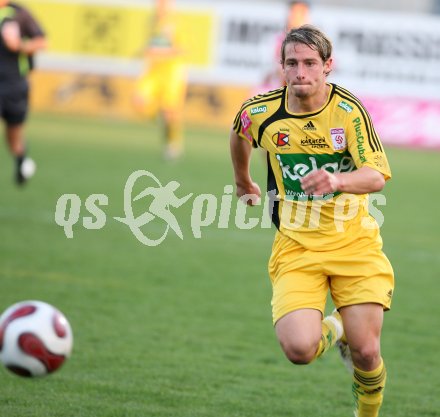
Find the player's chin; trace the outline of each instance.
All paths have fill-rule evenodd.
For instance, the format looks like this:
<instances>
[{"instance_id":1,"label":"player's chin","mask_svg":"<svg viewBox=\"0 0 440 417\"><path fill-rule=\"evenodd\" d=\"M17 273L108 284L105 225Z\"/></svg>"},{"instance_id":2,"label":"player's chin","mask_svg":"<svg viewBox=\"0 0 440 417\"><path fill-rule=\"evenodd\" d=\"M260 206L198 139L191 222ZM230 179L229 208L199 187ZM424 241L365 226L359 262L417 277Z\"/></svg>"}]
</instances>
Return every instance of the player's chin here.
<instances>
[{"instance_id":1,"label":"player's chin","mask_svg":"<svg viewBox=\"0 0 440 417\"><path fill-rule=\"evenodd\" d=\"M294 85L293 87L293 91L295 96L301 98L307 97L310 95L309 86L305 85Z\"/></svg>"}]
</instances>

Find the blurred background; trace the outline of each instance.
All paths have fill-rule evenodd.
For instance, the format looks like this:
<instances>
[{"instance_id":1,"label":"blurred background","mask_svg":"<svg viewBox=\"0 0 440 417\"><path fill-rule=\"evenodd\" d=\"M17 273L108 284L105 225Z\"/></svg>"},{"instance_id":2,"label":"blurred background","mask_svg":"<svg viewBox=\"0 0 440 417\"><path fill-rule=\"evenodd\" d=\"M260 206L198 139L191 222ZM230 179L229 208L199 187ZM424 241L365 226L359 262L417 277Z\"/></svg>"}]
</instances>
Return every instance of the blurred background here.
<instances>
[{"instance_id":1,"label":"blurred background","mask_svg":"<svg viewBox=\"0 0 440 417\"><path fill-rule=\"evenodd\" d=\"M433 128L440 118L440 76L437 69L440 59L440 0L365 1L321 0L310 2L310 22L319 26L333 39L335 50L335 69L330 80L349 88L364 101L385 143L434 147L440 145L440 130ZM131 99L133 83L142 71L143 60L141 52L148 34L153 3L145 0L80 1L70 0L47 1L30 0L22 2L30 7L46 29L50 45L48 50L38 56L38 70L34 75L33 108L37 111L52 111L122 118L135 118ZM274 40L285 27L288 5L282 1L231 2L219 1L194 1L177 0L175 4L179 30L182 34L186 61L189 67L189 84L185 114L188 123L209 126L229 127L238 105L255 92L265 75L274 65Z\"/></svg>"}]
</instances>

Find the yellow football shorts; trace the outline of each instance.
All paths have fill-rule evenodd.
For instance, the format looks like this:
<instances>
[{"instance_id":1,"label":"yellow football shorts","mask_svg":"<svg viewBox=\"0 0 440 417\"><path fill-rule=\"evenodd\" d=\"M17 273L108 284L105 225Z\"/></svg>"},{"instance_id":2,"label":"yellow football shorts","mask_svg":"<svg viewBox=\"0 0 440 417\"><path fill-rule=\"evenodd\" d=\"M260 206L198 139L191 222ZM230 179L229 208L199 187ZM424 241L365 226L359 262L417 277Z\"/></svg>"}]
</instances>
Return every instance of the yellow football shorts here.
<instances>
[{"instance_id":1,"label":"yellow football shorts","mask_svg":"<svg viewBox=\"0 0 440 417\"><path fill-rule=\"evenodd\" d=\"M391 264L381 249L381 242L365 242L361 240L352 246L330 251L312 251L304 248L294 241L277 231L275 238L269 263L269 275L273 286L272 309L274 323L288 313L302 308L316 309L324 313L327 296L329 289L336 308L363 303L377 303L382 305L386 311L390 308L394 287L394 276Z\"/></svg>"}]
</instances>

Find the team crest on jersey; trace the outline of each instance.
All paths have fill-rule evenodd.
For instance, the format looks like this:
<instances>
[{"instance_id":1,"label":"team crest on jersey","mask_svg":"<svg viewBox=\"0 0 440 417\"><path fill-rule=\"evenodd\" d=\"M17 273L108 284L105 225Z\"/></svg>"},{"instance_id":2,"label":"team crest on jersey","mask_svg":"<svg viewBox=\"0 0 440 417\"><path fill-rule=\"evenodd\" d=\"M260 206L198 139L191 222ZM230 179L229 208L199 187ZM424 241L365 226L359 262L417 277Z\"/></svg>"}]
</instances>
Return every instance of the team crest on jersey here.
<instances>
[{"instance_id":1,"label":"team crest on jersey","mask_svg":"<svg viewBox=\"0 0 440 417\"><path fill-rule=\"evenodd\" d=\"M334 150L342 150L346 148L347 144L345 136L345 132L343 128L333 128L329 130L331 135Z\"/></svg>"},{"instance_id":2,"label":"team crest on jersey","mask_svg":"<svg viewBox=\"0 0 440 417\"><path fill-rule=\"evenodd\" d=\"M286 133L282 131L279 131L272 136L272 139L274 143L277 147L290 146L289 139L289 133Z\"/></svg>"}]
</instances>

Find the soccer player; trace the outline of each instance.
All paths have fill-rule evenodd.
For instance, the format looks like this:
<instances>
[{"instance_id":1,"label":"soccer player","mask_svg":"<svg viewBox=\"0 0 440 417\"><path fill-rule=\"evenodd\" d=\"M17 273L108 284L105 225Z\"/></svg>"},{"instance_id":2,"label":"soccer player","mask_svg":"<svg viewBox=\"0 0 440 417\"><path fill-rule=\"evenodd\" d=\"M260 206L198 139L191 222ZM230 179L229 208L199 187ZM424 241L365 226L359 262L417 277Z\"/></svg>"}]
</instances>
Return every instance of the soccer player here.
<instances>
[{"instance_id":1,"label":"soccer player","mask_svg":"<svg viewBox=\"0 0 440 417\"><path fill-rule=\"evenodd\" d=\"M136 85L136 91L134 97L134 105L141 114L149 118L153 117L159 114L164 125L165 146L165 159L177 159L183 151L183 114L187 88L186 71L181 35L177 30L175 18L171 11L171 0L157 0L156 8L153 17L150 36L145 51L146 68Z\"/></svg>"},{"instance_id":2,"label":"soccer player","mask_svg":"<svg viewBox=\"0 0 440 417\"><path fill-rule=\"evenodd\" d=\"M332 44L325 34L313 26L305 25L289 32L282 43L281 62L287 86L254 97L244 102L235 119L230 137L230 143L237 195L250 205L255 204L261 194L259 186L252 179L250 172L251 146L264 148L268 154L268 190L273 199L272 219L277 229L269 264L269 273L273 288L272 306L275 331L285 355L294 364L309 364L337 342L344 360L353 372L352 392L355 398L355 416L360 417L377 417L382 403L386 372L380 349L380 339L384 311L390 308L394 284L393 270L382 250L382 241L377 223L368 213L368 194L382 190L391 173L381 142L363 105L352 93L340 86L326 82L332 68ZM329 289L337 310L323 320L327 294Z\"/></svg>"},{"instance_id":3,"label":"soccer player","mask_svg":"<svg viewBox=\"0 0 440 417\"><path fill-rule=\"evenodd\" d=\"M11 154L16 158L15 180L18 185L24 184L33 174L35 170L35 164L30 158L26 157L26 150L24 136L24 125L28 111L29 86L28 75L33 66L33 57L36 52L46 47L46 39L42 29L30 12L23 7L6 0L0 0L0 115L5 123L6 137Z\"/></svg>"}]
</instances>

